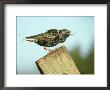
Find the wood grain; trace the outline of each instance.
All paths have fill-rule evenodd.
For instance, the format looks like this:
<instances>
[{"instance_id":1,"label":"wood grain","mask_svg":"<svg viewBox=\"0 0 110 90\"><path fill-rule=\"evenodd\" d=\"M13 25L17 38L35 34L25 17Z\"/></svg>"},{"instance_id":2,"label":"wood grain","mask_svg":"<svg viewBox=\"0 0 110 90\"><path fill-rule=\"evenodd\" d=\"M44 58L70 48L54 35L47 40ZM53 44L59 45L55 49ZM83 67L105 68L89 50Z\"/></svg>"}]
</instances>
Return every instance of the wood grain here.
<instances>
[{"instance_id":1,"label":"wood grain","mask_svg":"<svg viewBox=\"0 0 110 90\"><path fill-rule=\"evenodd\" d=\"M80 73L74 62L74 61L68 52L65 46L63 46L61 47L56 49L49 53L45 56L35 62L39 70L42 74L66 74L64 75L73 74L80 74Z\"/></svg>"}]
</instances>

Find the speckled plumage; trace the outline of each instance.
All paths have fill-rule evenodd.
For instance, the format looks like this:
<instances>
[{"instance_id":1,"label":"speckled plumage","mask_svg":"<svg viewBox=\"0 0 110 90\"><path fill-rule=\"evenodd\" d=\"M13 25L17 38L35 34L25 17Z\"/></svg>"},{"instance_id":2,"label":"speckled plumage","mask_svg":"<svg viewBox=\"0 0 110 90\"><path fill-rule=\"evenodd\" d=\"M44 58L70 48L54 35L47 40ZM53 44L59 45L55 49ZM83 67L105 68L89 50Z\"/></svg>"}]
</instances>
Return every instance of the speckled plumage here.
<instances>
[{"instance_id":1,"label":"speckled plumage","mask_svg":"<svg viewBox=\"0 0 110 90\"><path fill-rule=\"evenodd\" d=\"M27 41L33 42L36 43L41 46L47 47L51 47L55 46L60 43L63 43L67 38L70 34L70 31L66 29L56 30L58 29L51 29L49 30L44 33L39 34L37 35L26 37Z\"/></svg>"}]
</instances>

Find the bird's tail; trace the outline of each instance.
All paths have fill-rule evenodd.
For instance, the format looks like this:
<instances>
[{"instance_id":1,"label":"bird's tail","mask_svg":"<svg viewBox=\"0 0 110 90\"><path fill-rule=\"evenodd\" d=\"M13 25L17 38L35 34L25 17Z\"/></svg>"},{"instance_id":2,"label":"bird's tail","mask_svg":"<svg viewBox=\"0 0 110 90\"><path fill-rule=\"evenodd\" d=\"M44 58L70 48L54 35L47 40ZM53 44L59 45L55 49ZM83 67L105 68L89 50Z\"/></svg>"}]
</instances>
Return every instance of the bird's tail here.
<instances>
[{"instance_id":1,"label":"bird's tail","mask_svg":"<svg viewBox=\"0 0 110 90\"><path fill-rule=\"evenodd\" d=\"M34 41L34 39L29 37L25 37L23 40L23 41L27 41L32 42Z\"/></svg>"}]
</instances>

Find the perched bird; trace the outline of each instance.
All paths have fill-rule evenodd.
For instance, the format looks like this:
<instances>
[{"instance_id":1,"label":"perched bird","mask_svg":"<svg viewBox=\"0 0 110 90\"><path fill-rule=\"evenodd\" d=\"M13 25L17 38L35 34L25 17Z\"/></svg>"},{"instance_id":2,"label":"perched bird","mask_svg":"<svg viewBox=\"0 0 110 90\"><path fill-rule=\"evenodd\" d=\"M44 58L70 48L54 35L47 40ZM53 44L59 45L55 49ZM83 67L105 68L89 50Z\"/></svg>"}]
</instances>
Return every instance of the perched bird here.
<instances>
[{"instance_id":1,"label":"perched bird","mask_svg":"<svg viewBox=\"0 0 110 90\"><path fill-rule=\"evenodd\" d=\"M47 47L53 47L60 43L63 43L67 38L68 37L71 35L72 35L70 31L66 29L56 30L58 29L51 29L49 30L44 33L39 34L37 35L26 37L25 37L27 41L36 43L37 44L44 47L44 49L48 50L50 50L45 48Z\"/></svg>"}]
</instances>

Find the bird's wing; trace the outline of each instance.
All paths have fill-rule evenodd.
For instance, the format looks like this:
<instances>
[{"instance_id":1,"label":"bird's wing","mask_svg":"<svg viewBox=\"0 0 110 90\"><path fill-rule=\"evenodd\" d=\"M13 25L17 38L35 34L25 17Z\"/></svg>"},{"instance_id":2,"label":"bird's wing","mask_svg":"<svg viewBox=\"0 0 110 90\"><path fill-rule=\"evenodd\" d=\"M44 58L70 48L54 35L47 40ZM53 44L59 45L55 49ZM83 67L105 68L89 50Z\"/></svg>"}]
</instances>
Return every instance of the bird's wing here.
<instances>
[{"instance_id":1,"label":"bird's wing","mask_svg":"<svg viewBox=\"0 0 110 90\"><path fill-rule=\"evenodd\" d=\"M50 41L54 40L55 36L50 34L44 33L37 35L37 38L40 40L44 40L49 42Z\"/></svg>"},{"instance_id":2,"label":"bird's wing","mask_svg":"<svg viewBox=\"0 0 110 90\"><path fill-rule=\"evenodd\" d=\"M55 38L57 36L49 34L45 34L44 37L46 39L50 39L51 40Z\"/></svg>"},{"instance_id":3,"label":"bird's wing","mask_svg":"<svg viewBox=\"0 0 110 90\"><path fill-rule=\"evenodd\" d=\"M45 34L45 36L44 37L46 42L48 42L48 44L52 44L54 40L56 37L56 36L49 34Z\"/></svg>"}]
</instances>

